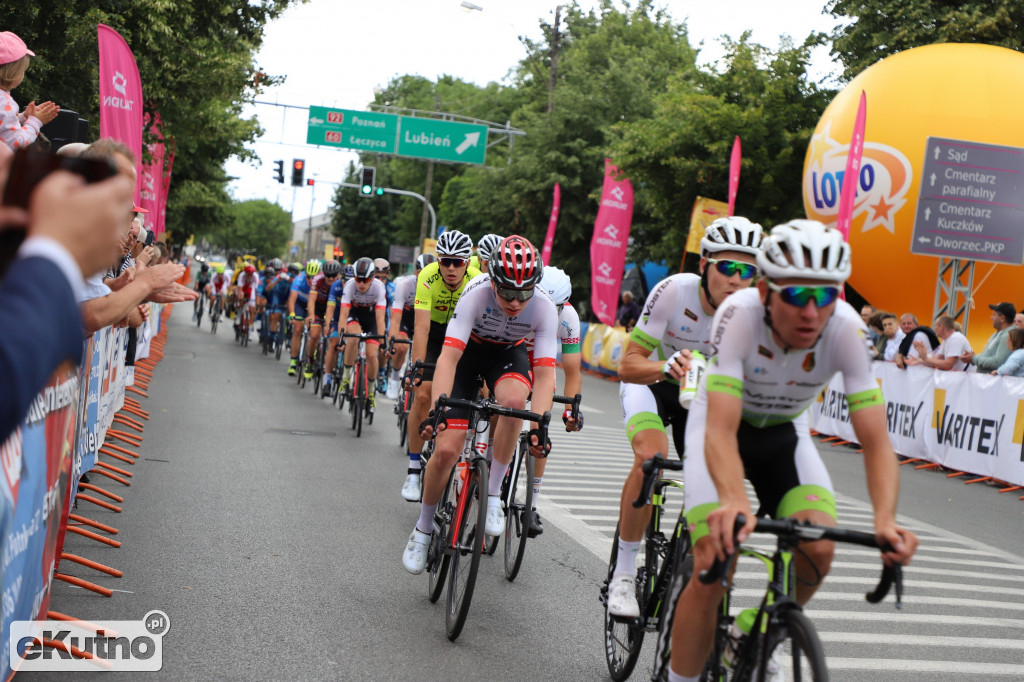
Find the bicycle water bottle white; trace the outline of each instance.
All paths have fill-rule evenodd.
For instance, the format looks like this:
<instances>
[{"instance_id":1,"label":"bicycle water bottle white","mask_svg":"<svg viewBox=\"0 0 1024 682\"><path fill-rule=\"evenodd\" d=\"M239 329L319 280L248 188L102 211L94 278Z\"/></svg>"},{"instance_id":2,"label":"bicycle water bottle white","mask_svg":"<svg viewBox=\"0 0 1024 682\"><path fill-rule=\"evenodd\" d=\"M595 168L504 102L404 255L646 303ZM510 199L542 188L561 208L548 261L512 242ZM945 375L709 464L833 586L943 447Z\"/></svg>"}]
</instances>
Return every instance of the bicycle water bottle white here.
<instances>
[{"instance_id":1,"label":"bicycle water bottle white","mask_svg":"<svg viewBox=\"0 0 1024 682\"><path fill-rule=\"evenodd\" d=\"M706 370L706 360L702 353L698 351L692 351L692 356L690 361L689 368L680 384L679 402L682 407L688 409L696 395L698 386Z\"/></svg>"},{"instance_id":2,"label":"bicycle water bottle white","mask_svg":"<svg viewBox=\"0 0 1024 682\"><path fill-rule=\"evenodd\" d=\"M730 640L723 653L723 662L730 670L734 667L747 637L751 630L758 612L757 609L749 608L740 612L730 626Z\"/></svg>"}]
</instances>

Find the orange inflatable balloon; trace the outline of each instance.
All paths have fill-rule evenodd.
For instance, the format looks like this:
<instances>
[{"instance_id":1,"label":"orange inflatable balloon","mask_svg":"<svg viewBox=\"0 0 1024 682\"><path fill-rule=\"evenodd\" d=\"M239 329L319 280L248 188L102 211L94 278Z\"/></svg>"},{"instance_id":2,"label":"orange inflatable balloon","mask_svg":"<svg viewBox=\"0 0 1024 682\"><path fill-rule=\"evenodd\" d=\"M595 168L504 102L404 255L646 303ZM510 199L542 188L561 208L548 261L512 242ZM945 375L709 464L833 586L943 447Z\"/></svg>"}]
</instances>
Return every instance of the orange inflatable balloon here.
<instances>
[{"instance_id":1,"label":"orange inflatable balloon","mask_svg":"<svg viewBox=\"0 0 1024 682\"><path fill-rule=\"evenodd\" d=\"M1024 148L1024 64L1024 54L1004 48L977 44L938 44L909 50L884 59L858 75L828 106L816 128L805 158L803 181L804 206L808 217L834 226L846 161L861 91L866 92L867 110L864 151L860 170L850 236L853 264L850 284L878 309L916 313L921 323L931 325L939 274L940 256L911 254L911 242L923 180L934 187L934 179L921 177L930 136L980 144ZM976 261L969 323L965 332L976 352L981 351L992 332L990 304L1006 301L1024 309L1024 269L1019 265ZM1002 214L1023 216L1013 227L1018 240L1024 240L1024 212L1008 209ZM971 229L987 238L998 229L981 219ZM1024 195L1016 204L1024 206ZM1005 191L998 200L1006 202Z\"/></svg>"}]
</instances>

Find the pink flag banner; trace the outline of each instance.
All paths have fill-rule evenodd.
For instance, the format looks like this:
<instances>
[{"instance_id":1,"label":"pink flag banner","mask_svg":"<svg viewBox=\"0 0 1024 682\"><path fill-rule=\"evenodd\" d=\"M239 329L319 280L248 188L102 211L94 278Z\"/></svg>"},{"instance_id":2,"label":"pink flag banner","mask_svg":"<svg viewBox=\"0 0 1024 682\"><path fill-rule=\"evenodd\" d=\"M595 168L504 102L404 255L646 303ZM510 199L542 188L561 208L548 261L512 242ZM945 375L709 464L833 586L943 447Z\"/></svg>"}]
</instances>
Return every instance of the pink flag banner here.
<instances>
[{"instance_id":1,"label":"pink flag banner","mask_svg":"<svg viewBox=\"0 0 1024 682\"><path fill-rule=\"evenodd\" d=\"M738 191L738 187L741 170L741 146L740 137L736 135L731 153L729 173L728 202L728 216L734 215L735 204Z\"/></svg>"},{"instance_id":2,"label":"pink flag banner","mask_svg":"<svg viewBox=\"0 0 1024 682\"><path fill-rule=\"evenodd\" d=\"M165 151L166 159L164 166L164 171L162 187L163 195L161 202L156 231L158 238L161 238L166 231L166 212L172 171L175 155L176 145L172 137L171 142L171 148L168 155Z\"/></svg>"},{"instance_id":3,"label":"pink flag banner","mask_svg":"<svg viewBox=\"0 0 1024 682\"><path fill-rule=\"evenodd\" d=\"M160 236L160 216L166 196L163 187L165 173L164 169L165 149L160 128L160 118L158 113L149 129L151 134L156 141L148 144L149 161L142 164L141 172L139 176L140 201L139 205L150 212L146 215L146 227ZM148 114L144 118L147 123L149 119Z\"/></svg>"},{"instance_id":4,"label":"pink flag banner","mask_svg":"<svg viewBox=\"0 0 1024 682\"><path fill-rule=\"evenodd\" d=\"M142 85L136 62L131 50L120 34L109 26L98 24L99 63L100 129L100 136L112 138L126 144L135 155L137 163L136 170L141 175L143 117ZM137 185L135 199L137 203L140 199L139 189Z\"/></svg>"},{"instance_id":5,"label":"pink flag banner","mask_svg":"<svg viewBox=\"0 0 1024 682\"><path fill-rule=\"evenodd\" d=\"M633 189L629 180L624 178L616 180L618 169L606 158L602 195L590 248L592 279L591 303L594 314L606 325L613 326L615 322L633 210Z\"/></svg>"},{"instance_id":6,"label":"pink flag banner","mask_svg":"<svg viewBox=\"0 0 1024 682\"><path fill-rule=\"evenodd\" d=\"M554 188L554 193L553 204L548 227L542 251L542 260L545 265L552 264L550 259L553 246L553 242L556 230L560 206L560 185L556 182Z\"/></svg>"},{"instance_id":7,"label":"pink flag banner","mask_svg":"<svg viewBox=\"0 0 1024 682\"><path fill-rule=\"evenodd\" d=\"M849 241L849 236L856 197L856 189L859 179L864 143L866 120L866 94L862 90L844 174L841 183L841 187L837 218L837 229L842 233L844 240Z\"/></svg>"}]
</instances>

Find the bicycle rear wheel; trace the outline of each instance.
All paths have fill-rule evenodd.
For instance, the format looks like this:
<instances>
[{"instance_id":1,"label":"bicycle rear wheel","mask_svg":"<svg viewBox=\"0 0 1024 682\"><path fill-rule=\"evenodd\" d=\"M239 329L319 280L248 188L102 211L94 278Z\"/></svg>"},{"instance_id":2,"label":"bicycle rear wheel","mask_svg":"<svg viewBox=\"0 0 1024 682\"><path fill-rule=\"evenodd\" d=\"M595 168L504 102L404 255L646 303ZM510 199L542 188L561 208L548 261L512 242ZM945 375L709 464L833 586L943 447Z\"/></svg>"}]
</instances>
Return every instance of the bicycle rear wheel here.
<instances>
[{"instance_id":1,"label":"bicycle rear wheel","mask_svg":"<svg viewBox=\"0 0 1024 682\"><path fill-rule=\"evenodd\" d=\"M468 615L484 543L486 536L484 532L487 511L486 506L488 473L486 461L477 458L468 469L468 475L459 495L452 524L452 536L455 544L451 556L446 615L446 623L448 638L453 641L460 635Z\"/></svg>"},{"instance_id":2,"label":"bicycle rear wheel","mask_svg":"<svg viewBox=\"0 0 1024 682\"><path fill-rule=\"evenodd\" d=\"M812 623L805 613L795 608L788 608L780 616L785 628L769 635L769 643L781 642L785 656L778 657L782 660L788 660L791 665L788 678L796 682L823 682L828 680L828 676L823 647Z\"/></svg>"},{"instance_id":3,"label":"bicycle rear wheel","mask_svg":"<svg viewBox=\"0 0 1024 682\"><path fill-rule=\"evenodd\" d=\"M602 596L606 606L604 618L605 622L604 635L606 662L610 676L616 682L621 682L629 677L637 662L644 638L645 631L641 621L644 611L641 604L641 619L633 619L625 620L616 618L609 614L607 608L607 592L617 560L619 533L617 528L613 538L611 554L608 567L607 580L603 589Z\"/></svg>"},{"instance_id":4,"label":"bicycle rear wheel","mask_svg":"<svg viewBox=\"0 0 1024 682\"><path fill-rule=\"evenodd\" d=\"M535 460L529 453L528 444L520 437L516 454L508 473L503 490L503 500L506 512L506 526L504 536L504 566L506 580L514 581L521 567L528 535L528 525L533 506L533 483L535 467Z\"/></svg>"}]
</instances>

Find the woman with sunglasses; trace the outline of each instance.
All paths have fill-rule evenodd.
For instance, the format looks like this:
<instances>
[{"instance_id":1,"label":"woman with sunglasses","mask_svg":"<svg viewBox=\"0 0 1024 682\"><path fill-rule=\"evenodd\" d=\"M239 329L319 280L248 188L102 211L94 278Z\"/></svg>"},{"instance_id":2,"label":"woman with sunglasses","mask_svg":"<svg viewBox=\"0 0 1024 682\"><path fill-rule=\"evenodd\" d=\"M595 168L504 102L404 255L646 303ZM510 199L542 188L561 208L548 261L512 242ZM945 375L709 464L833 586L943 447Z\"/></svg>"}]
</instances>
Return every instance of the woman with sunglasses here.
<instances>
[{"instance_id":1,"label":"woman with sunglasses","mask_svg":"<svg viewBox=\"0 0 1024 682\"><path fill-rule=\"evenodd\" d=\"M544 268L536 248L526 239L515 234L503 240L491 255L489 274L476 277L464 290L445 334L444 345L436 364L430 399L434 406L442 393L454 398L473 399L478 391L477 375L483 377L495 401L506 407L523 410L532 388L532 410L539 414L551 409L554 392L558 316L556 306L539 284ZM469 415L459 408L446 411L447 427L440 432L425 474L420 515L403 554L403 566L413 575L423 572L435 510L465 438ZM515 449L523 420L500 416L494 430L494 446L489 476L485 534L496 538L505 531L505 517L500 498L501 485ZM533 442L530 449L533 456L546 456L549 445ZM533 359L527 357L525 340L530 334L534 334ZM425 440L435 437L432 426L425 424L420 436Z\"/></svg>"},{"instance_id":2,"label":"woman with sunglasses","mask_svg":"<svg viewBox=\"0 0 1024 682\"><path fill-rule=\"evenodd\" d=\"M860 315L838 296L851 270L849 246L838 231L812 220L795 220L775 227L763 243L756 262L763 277L755 288L735 294L720 306L712 324L712 342L716 352L691 407L686 433L685 510L695 554L694 574L710 567L714 558L733 553L733 524L738 513L746 515L747 523L737 536L742 543L756 524L743 482L750 479L759 500L761 513L778 518L793 518L823 525L836 525L836 505L829 476L809 433L808 408L837 371L843 374L849 420L863 448L876 537L893 548L882 556L885 563L907 563L919 542L914 534L900 527L895 520L899 483L897 460L888 437L884 402L871 371L864 340L867 333ZM697 680L711 649L716 612L725 588L691 579L676 604L682 617L673 620L670 680ZM833 542L819 541L803 544L796 560L798 602L806 604L829 571L834 551ZM783 679L774 654L765 679Z\"/></svg>"},{"instance_id":3,"label":"woman with sunglasses","mask_svg":"<svg viewBox=\"0 0 1024 682\"><path fill-rule=\"evenodd\" d=\"M623 618L638 617L639 611L635 588L636 559L650 516L650 507L634 508L632 503L639 495L643 477L642 464L657 453L668 454L667 427L672 426L673 441L680 458L684 450L683 440L688 412L679 402L680 381L688 369L692 351L698 351L706 356L711 354L711 321L716 309L729 296L752 285L756 273L755 258L760 249L763 228L743 217L733 216L714 221L706 230L701 245L700 276L690 273L675 274L660 282L650 293L629 338L619 369L620 395L626 430L634 455L633 466L623 485L619 521L618 558L609 587L607 607L610 615Z\"/></svg>"}]
</instances>

